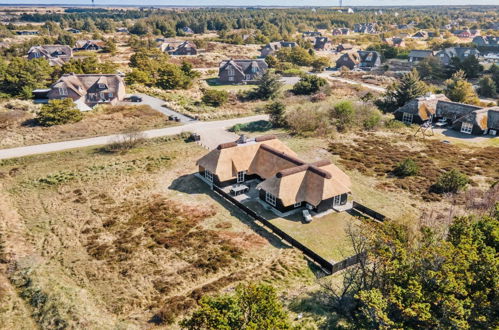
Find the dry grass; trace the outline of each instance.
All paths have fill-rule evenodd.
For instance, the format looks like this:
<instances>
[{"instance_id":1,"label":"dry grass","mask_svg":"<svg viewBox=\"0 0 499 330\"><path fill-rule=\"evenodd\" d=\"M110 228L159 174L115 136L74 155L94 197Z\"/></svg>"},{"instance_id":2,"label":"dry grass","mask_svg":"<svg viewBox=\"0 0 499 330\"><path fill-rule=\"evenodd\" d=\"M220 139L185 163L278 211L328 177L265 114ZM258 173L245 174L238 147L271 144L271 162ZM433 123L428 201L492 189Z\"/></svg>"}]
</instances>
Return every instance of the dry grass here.
<instances>
[{"instance_id":1,"label":"dry grass","mask_svg":"<svg viewBox=\"0 0 499 330\"><path fill-rule=\"evenodd\" d=\"M84 119L76 123L47 127L37 126L34 122L35 114L31 112L16 109L0 112L0 148L5 148L46 143L103 135L125 132L132 130L140 130L164 127L171 124L164 115L152 109L148 106L104 106L99 109L84 113Z\"/></svg>"},{"instance_id":2,"label":"dry grass","mask_svg":"<svg viewBox=\"0 0 499 330\"><path fill-rule=\"evenodd\" d=\"M187 175L195 171L194 160L206 151L202 148L179 141L164 142L160 139L148 143L125 154L104 154L93 148L5 161L0 162L0 171L8 199L19 213L18 223L23 225L15 231L30 247L30 258L24 259L13 256L9 262L16 266L9 278L34 313L34 319L40 327L55 328L57 324L72 328L144 328L150 326L150 321L160 323L166 328L171 329L177 326L166 324L186 314L203 294L218 292L248 279L269 281L283 287L304 285L296 280L310 282L310 270L297 250L275 248L264 238L256 234L248 220L212 195L207 187L195 178ZM19 239L2 233L9 239L8 246L14 246ZM8 233L13 228L2 223L1 228Z\"/></svg>"}]
</instances>

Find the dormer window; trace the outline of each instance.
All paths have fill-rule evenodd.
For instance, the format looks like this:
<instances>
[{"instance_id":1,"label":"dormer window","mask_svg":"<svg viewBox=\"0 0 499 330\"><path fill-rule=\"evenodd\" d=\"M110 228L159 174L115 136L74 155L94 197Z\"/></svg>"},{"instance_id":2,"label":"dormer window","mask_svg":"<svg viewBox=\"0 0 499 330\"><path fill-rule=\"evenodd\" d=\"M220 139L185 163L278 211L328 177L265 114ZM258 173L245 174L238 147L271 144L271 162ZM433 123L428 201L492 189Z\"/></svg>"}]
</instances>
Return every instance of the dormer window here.
<instances>
[{"instance_id":1,"label":"dormer window","mask_svg":"<svg viewBox=\"0 0 499 330\"><path fill-rule=\"evenodd\" d=\"M67 96L68 94L67 88L65 87L59 87L58 90L60 96Z\"/></svg>"},{"instance_id":2,"label":"dormer window","mask_svg":"<svg viewBox=\"0 0 499 330\"><path fill-rule=\"evenodd\" d=\"M99 83L98 86L99 89L106 89L107 87L105 84L101 83Z\"/></svg>"},{"instance_id":3,"label":"dormer window","mask_svg":"<svg viewBox=\"0 0 499 330\"><path fill-rule=\"evenodd\" d=\"M258 71L258 67L252 67L252 73L257 73Z\"/></svg>"},{"instance_id":4,"label":"dormer window","mask_svg":"<svg viewBox=\"0 0 499 330\"><path fill-rule=\"evenodd\" d=\"M233 76L235 75L235 71L233 67L228 67L228 74L229 76Z\"/></svg>"}]
</instances>

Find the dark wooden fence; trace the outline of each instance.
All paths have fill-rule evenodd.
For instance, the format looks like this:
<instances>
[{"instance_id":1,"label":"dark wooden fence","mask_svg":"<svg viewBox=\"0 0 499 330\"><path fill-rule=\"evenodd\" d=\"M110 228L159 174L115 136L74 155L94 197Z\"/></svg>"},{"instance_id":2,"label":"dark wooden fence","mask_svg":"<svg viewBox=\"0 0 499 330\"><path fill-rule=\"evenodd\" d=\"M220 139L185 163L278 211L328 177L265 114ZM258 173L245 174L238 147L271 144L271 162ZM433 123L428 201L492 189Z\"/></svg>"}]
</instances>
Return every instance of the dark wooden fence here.
<instances>
[{"instance_id":1,"label":"dark wooden fence","mask_svg":"<svg viewBox=\"0 0 499 330\"><path fill-rule=\"evenodd\" d=\"M353 201L353 209L358 212L362 213L369 216L374 219L382 222L386 219L385 215L379 213L357 202Z\"/></svg>"},{"instance_id":2,"label":"dark wooden fence","mask_svg":"<svg viewBox=\"0 0 499 330\"><path fill-rule=\"evenodd\" d=\"M252 210L218 187L213 185L213 190L253 219L257 221L277 236L302 252L327 272L327 273L332 274L355 264L359 262L362 257L360 254L349 257L340 262L333 264L328 261L298 241Z\"/></svg>"}]
</instances>

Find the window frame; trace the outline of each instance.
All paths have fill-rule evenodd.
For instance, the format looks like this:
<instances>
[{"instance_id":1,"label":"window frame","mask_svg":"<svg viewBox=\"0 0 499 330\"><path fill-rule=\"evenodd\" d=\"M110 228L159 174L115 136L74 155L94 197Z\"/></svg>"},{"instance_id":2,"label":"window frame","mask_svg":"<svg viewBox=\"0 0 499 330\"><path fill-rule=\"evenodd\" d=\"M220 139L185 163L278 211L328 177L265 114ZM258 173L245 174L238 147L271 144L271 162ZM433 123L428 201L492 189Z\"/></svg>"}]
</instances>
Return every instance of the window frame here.
<instances>
[{"instance_id":1,"label":"window frame","mask_svg":"<svg viewBox=\"0 0 499 330\"><path fill-rule=\"evenodd\" d=\"M302 202L296 202L298 203L294 203L294 208L297 208L302 206Z\"/></svg>"},{"instance_id":2,"label":"window frame","mask_svg":"<svg viewBox=\"0 0 499 330\"><path fill-rule=\"evenodd\" d=\"M460 132L466 134L472 134L473 126L473 124L468 122L462 122L462 123L461 127Z\"/></svg>"},{"instance_id":3,"label":"window frame","mask_svg":"<svg viewBox=\"0 0 499 330\"><path fill-rule=\"evenodd\" d=\"M228 76L228 81L233 82L235 81L234 76Z\"/></svg>"},{"instance_id":4,"label":"window frame","mask_svg":"<svg viewBox=\"0 0 499 330\"><path fill-rule=\"evenodd\" d=\"M68 91L66 87L58 87L58 92L60 96L68 96Z\"/></svg>"},{"instance_id":5,"label":"window frame","mask_svg":"<svg viewBox=\"0 0 499 330\"><path fill-rule=\"evenodd\" d=\"M272 206L274 206L275 207L277 203L277 197L270 193L266 191L265 194L265 201Z\"/></svg>"},{"instance_id":6,"label":"window frame","mask_svg":"<svg viewBox=\"0 0 499 330\"><path fill-rule=\"evenodd\" d=\"M212 172L208 170L205 169L204 174L205 179L212 183L214 182L214 176Z\"/></svg>"},{"instance_id":7,"label":"window frame","mask_svg":"<svg viewBox=\"0 0 499 330\"><path fill-rule=\"evenodd\" d=\"M414 116L413 114L408 113L404 112L402 118L402 122L409 125L413 124ZM410 122L409 120L408 118L410 118Z\"/></svg>"},{"instance_id":8,"label":"window frame","mask_svg":"<svg viewBox=\"0 0 499 330\"><path fill-rule=\"evenodd\" d=\"M237 183L241 183L245 181L245 179L246 171L240 171L238 172L237 173L237 177L236 181Z\"/></svg>"}]
</instances>

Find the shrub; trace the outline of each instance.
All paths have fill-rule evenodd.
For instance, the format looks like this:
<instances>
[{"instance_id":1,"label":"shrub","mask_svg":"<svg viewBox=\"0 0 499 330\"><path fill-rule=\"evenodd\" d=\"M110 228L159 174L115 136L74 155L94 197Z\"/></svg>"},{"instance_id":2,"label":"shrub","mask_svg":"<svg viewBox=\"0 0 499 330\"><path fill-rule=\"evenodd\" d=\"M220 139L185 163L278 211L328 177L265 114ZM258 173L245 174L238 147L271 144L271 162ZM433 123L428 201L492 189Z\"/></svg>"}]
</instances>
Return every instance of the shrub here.
<instances>
[{"instance_id":1,"label":"shrub","mask_svg":"<svg viewBox=\"0 0 499 330\"><path fill-rule=\"evenodd\" d=\"M119 136L112 142L104 147L102 151L113 153L124 153L136 147L144 142L145 138L142 132L138 131L132 131L125 134Z\"/></svg>"},{"instance_id":2,"label":"shrub","mask_svg":"<svg viewBox=\"0 0 499 330\"><path fill-rule=\"evenodd\" d=\"M269 115L269 119L273 126L275 127L279 127L286 126L285 113L286 111L285 106L283 103L276 101L265 106L266 111Z\"/></svg>"},{"instance_id":3,"label":"shrub","mask_svg":"<svg viewBox=\"0 0 499 330\"><path fill-rule=\"evenodd\" d=\"M39 124L43 126L50 126L77 122L83 119L83 115L75 106L72 99L67 98L60 100L50 100L48 104L42 106L41 110L38 114L36 119Z\"/></svg>"},{"instance_id":4,"label":"shrub","mask_svg":"<svg viewBox=\"0 0 499 330\"><path fill-rule=\"evenodd\" d=\"M229 92L222 90L208 89L203 91L203 95L202 100L204 104L215 107L218 107L224 104L228 101L229 97Z\"/></svg>"},{"instance_id":5,"label":"shrub","mask_svg":"<svg viewBox=\"0 0 499 330\"><path fill-rule=\"evenodd\" d=\"M355 114L355 110L354 106L351 101L341 101L334 106L330 114L331 120L332 118L339 130L345 130L353 124Z\"/></svg>"},{"instance_id":6,"label":"shrub","mask_svg":"<svg viewBox=\"0 0 499 330\"><path fill-rule=\"evenodd\" d=\"M436 183L432 186L432 190L438 193L456 193L465 188L468 183L470 183L469 179L466 175L455 169L446 172L439 177Z\"/></svg>"},{"instance_id":7,"label":"shrub","mask_svg":"<svg viewBox=\"0 0 499 330\"><path fill-rule=\"evenodd\" d=\"M402 177L411 176L415 175L419 172L419 168L415 161L409 158L403 161L399 163L398 163L393 172L396 175Z\"/></svg>"},{"instance_id":8,"label":"shrub","mask_svg":"<svg viewBox=\"0 0 499 330\"><path fill-rule=\"evenodd\" d=\"M295 84L292 89L292 92L297 95L310 95L318 92L322 86L326 85L327 81L323 78L313 75L308 75L301 78L300 81Z\"/></svg>"}]
</instances>

